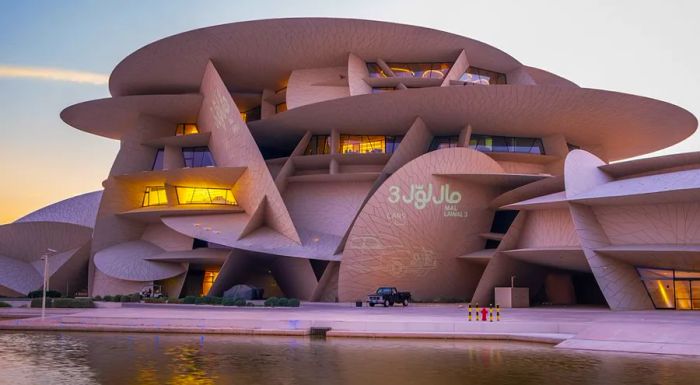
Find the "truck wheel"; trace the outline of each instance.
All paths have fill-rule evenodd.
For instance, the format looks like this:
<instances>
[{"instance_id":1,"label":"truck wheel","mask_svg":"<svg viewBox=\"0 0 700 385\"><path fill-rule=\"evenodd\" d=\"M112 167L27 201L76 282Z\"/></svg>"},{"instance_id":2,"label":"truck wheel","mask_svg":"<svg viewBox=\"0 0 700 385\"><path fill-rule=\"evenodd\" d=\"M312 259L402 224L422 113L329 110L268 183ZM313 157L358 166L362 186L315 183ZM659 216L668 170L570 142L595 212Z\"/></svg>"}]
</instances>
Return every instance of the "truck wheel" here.
<instances>
[{"instance_id":1,"label":"truck wheel","mask_svg":"<svg viewBox=\"0 0 700 385\"><path fill-rule=\"evenodd\" d=\"M370 302L369 305L370 307L374 307L375 305L375 303Z\"/></svg>"},{"instance_id":2,"label":"truck wheel","mask_svg":"<svg viewBox=\"0 0 700 385\"><path fill-rule=\"evenodd\" d=\"M384 303L384 307L389 307L390 305L390 304L389 300L385 300Z\"/></svg>"},{"instance_id":3,"label":"truck wheel","mask_svg":"<svg viewBox=\"0 0 700 385\"><path fill-rule=\"evenodd\" d=\"M404 307L408 306L408 300L406 299L404 299L402 303Z\"/></svg>"}]
</instances>

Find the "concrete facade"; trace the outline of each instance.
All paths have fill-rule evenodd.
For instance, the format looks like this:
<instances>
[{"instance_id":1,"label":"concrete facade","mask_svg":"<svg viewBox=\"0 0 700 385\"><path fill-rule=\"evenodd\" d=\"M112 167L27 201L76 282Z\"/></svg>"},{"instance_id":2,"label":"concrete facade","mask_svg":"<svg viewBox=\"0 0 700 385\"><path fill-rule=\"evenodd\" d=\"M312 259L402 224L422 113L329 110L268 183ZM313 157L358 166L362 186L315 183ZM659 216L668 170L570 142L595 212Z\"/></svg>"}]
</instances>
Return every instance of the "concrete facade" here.
<instances>
[{"instance_id":1,"label":"concrete facade","mask_svg":"<svg viewBox=\"0 0 700 385\"><path fill-rule=\"evenodd\" d=\"M6 294L21 296L42 283L32 265L43 250L21 251L36 230L20 222L45 220L59 233L71 231L76 241L57 250L76 262L61 276L93 295L127 294L155 284L165 287L169 296L220 294L237 283L263 287L267 293L324 301L355 301L383 285L411 291L415 300L461 299L493 304L495 287L528 287L531 303L604 304L615 310L700 307L700 154L684 154L610 164L675 144L695 132L698 120L686 110L661 101L608 91L586 89L549 72L524 65L500 50L471 39L420 27L360 20L307 18L254 21L217 26L179 34L145 46L124 59L110 76L111 97L67 107L60 115L65 122L81 130L120 141L121 146L101 195L89 195L27 215L22 221L0 227L0 285ZM36 247L56 249L56 241L48 239Z\"/></svg>"}]
</instances>

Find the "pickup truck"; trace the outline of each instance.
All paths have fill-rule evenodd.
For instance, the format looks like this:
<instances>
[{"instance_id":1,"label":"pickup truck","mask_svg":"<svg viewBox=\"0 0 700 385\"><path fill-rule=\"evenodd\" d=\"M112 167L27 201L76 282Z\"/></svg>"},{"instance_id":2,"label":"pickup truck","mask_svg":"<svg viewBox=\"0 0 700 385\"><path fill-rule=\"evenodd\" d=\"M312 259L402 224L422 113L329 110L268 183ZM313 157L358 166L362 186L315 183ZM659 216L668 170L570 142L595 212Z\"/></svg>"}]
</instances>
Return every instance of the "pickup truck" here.
<instances>
[{"instance_id":1,"label":"pickup truck","mask_svg":"<svg viewBox=\"0 0 700 385\"><path fill-rule=\"evenodd\" d=\"M400 303L404 306L408 306L408 303L411 298L410 292L400 292L394 287L381 287L376 290L376 292L368 295L368 303L371 308L377 304L381 304L385 307L392 306L396 303Z\"/></svg>"}]
</instances>

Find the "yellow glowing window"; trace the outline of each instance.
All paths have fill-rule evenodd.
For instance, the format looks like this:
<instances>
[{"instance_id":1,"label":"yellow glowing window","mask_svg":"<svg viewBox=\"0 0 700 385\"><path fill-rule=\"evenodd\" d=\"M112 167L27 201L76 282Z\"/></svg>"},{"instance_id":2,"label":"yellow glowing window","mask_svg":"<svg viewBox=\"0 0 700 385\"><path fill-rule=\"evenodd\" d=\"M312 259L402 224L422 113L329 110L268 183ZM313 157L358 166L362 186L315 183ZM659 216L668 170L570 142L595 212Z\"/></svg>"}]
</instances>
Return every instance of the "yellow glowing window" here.
<instances>
[{"instance_id":1,"label":"yellow glowing window","mask_svg":"<svg viewBox=\"0 0 700 385\"><path fill-rule=\"evenodd\" d=\"M188 187L176 187L179 204L211 204L232 205L236 205L237 203L230 189L212 188Z\"/></svg>"},{"instance_id":2,"label":"yellow glowing window","mask_svg":"<svg viewBox=\"0 0 700 385\"><path fill-rule=\"evenodd\" d=\"M240 112L241 119L245 122L247 122L247 113L245 112Z\"/></svg>"},{"instance_id":3,"label":"yellow glowing window","mask_svg":"<svg viewBox=\"0 0 700 385\"><path fill-rule=\"evenodd\" d=\"M340 140L340 152L343 154L355 154L378 153L385 153L385 143L386 139L385 136L371 136L349 135L341 135Z\"/></svg>"},{"instance_id":4,"label":"yellow glowing window","mask_svg":"<svg viewBox=\"0 0 700 385\"><path fill-rule=\"evenodd\" d=\"M277 104L275 107L275 112L278 113L284 112L287 111L287 106L286 102L282 102L284 103Z\"/></svg>"},{"instance_id":5,"label":"yellow glowing window","mask_svg":"<svg viewBox=\"0 0 700 385\"><path fill-rule=\"evenodd\" d=\"M164 186L148 186L145 191L142 203L142 207L145 207L159 205L163 205L167 204L167 195Z\"/></svg>"},{"instance_id":6,"label":"yellow glowing window","mask_svg":"<svg viewBox=\"0 0 700 385\"><path fill-rule=\"evenodd\" d=\"M179 136L185 135L198 134L199 132L197 125L192 123L185 123L181 124L178 124L176 130L176 135Z\"/></svg>"},{"instance_id":7,"label":"yellow glowing window","mask_svg":"<svg viewBox=\"0 0 700 385\"><path fill-rule=\"evenodd\" d=\"M204 273L204 277L202 285L202 291L201 295L207 295L209 292L214 283L218 276L219 272L218 270L215 271L211 270L206 270Z\"/></svg>"}]
</instances>

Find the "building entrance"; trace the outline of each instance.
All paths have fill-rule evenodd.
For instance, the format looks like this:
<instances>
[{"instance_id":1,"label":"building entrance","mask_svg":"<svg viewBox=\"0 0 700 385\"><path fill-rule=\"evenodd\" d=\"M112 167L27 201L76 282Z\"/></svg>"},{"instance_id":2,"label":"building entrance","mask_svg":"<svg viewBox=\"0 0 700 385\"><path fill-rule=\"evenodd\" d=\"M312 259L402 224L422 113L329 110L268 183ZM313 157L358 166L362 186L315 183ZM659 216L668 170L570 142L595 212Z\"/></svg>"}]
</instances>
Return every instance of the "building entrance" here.
<instances>
[{"instance_id":1,"label":"building entrance","mask_svg":"<svg viewBox=\"0 0 700 385\"><path fill-rule=\"evenodd\" d=\"M700 310L700 272L658 269L638 268L640 276L654 304L657 309L699 310Z\"/></svg>"}]
</instances>

